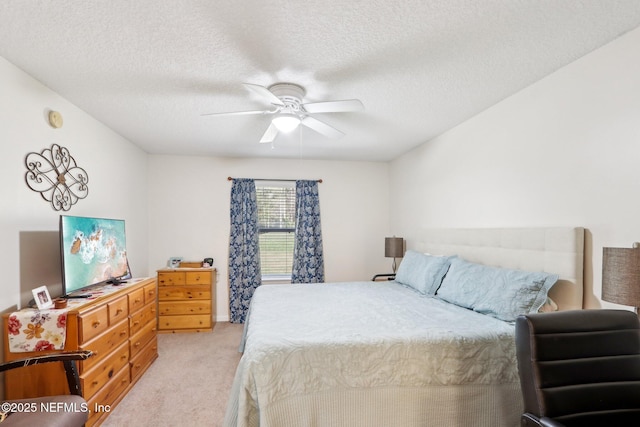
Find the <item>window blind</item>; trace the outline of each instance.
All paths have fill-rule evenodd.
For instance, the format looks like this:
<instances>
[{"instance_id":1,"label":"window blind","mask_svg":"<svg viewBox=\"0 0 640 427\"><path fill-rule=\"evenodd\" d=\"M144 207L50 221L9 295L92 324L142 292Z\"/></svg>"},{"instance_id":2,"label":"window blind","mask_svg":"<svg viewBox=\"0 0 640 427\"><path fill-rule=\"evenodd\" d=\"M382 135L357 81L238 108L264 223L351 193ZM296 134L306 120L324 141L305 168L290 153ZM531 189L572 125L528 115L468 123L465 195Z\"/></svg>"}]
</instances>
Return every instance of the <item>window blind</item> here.
<instances>
[{"instance_id":1,"label":"window blind","mask_svg":"<svg viewBox=\"0 0 640 427\"><path fill-rule=\"evenodd\" d=\"M260 256L262 275L267 278L290 278L292 269L295 225L295 182L271 182L256 182L256 194L257 198Z\"/></svg>"}]
</instances>

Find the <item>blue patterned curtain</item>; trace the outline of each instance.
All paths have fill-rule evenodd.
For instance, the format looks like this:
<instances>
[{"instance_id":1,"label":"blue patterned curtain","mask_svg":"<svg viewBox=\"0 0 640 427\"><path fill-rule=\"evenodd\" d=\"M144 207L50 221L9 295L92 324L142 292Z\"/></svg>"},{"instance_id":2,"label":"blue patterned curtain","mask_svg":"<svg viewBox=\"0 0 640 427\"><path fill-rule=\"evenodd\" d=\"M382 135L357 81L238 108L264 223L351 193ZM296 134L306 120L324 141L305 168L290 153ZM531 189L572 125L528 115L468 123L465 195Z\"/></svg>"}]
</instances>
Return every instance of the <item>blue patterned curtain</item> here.
<instances>
[{"instance_id":1,"label":"blue patterned curtain","mask_svg":"<svg viewBox=\"0 0 640 427\"><path fill-rule=\"evenodd\" d=\"M298 180L296 184L296 221L292 276L291 283L315 283L324 282L324 268L319 198L317 181L304 181Z\"/></svg>"},{"instance_id":2,"label":"blue patterned curtain","mask_svg":"<svg viewBox=\"0 0 640 427\"><path fill-rule=\"evenodd\" d=\"M252 296L256 288L261 285L261 279L256 191L255 182L251 179L234 179L231 191L230 216L229 274L230 294L230 322L235 323L244 323Z\"/></svg>"}]
</instances>

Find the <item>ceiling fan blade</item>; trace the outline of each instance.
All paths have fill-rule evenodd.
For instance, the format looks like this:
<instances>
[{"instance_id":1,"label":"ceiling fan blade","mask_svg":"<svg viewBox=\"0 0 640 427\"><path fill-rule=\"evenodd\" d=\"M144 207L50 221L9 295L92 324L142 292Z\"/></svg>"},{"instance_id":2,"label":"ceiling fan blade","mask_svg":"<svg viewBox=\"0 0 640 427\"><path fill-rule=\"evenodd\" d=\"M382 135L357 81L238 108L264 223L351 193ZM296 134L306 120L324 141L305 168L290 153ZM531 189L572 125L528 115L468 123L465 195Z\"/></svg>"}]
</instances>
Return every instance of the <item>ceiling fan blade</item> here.
<instances>
[{"instance_id":1,"label":"ceiling fan blade","mask_svg":"<svg viewBox=\"0 0 640 427\"><path fill-rule=\"evenodd\" d=\"M344 133L321 121L309 116L305 116L301 121L302 124L319 133L327 137L335 139L342 137Z\"/></svg>"},{"instance_id":2,"label":"ceiling fan blade","mask_svg":"<svg viewBox=\"0 0 640 427\"><path fill-rule=\"evenodd\" d=\"M247 111L231 112L209 113L201 114L201 116L225 116L244 115L248 115L267 114L274 113L274 111L262 110L254 110L252 111Z\"/></svg>"},{"instance_id":3,"label":"ceiling fan blade","mask_svg":"<svg viewBox=\"0 0 640 427\"><path fill-rule=\"evenodd\" d=\"M271 104L279 106L284 106L285 104L276 96L266 88L262 86L254 84L247 83L243 83L244 86L266 100Z\"/></svg>"},{"instance_id":4,"label":"ceiling fan blade","mask_svg":"<svg viewBox=\"0 0 640 427\"><path fill-rule=\"evenodd\" d=\"M302 105L307 112L312 113L346 112L356 111L360 111L364 110L364 106L360 100L356 99L352 99L348 100L331 101L308 103Z\"/></svg>"},{"instance_id":5,"label":"ceiling fan blade","mask_svg":"<svg viewBox=\"0 0 640 427\"><path fill-rule=\"evenodd\" d=\"M269 143L274 141L278 133L277 129L273 123L272 122L263 135L260 141L258 142L263 143Z\"/></svg>"}]
</instances>

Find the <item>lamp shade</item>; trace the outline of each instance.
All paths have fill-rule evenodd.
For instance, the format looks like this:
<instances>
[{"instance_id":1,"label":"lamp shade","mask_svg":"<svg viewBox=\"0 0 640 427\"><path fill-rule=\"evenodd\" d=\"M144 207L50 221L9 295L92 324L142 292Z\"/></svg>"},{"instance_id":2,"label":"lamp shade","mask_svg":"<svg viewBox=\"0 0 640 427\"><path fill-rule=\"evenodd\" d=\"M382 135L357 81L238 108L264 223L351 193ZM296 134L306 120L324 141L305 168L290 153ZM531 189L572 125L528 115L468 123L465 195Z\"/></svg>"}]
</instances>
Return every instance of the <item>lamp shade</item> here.
<instances>
[{"instance_id":1,"label":"lamp shade","mask_svg":"<svg viewBox=\"0 0 640 427\"><path fill-rule=\"evenodd\" d=\"M283 113L273 118L272 122L275 127L281 132L286 133L290 132L297 128L300 123L300 119L296 115L289 113Z\"/></svg>"},{"instance_id":2,"label":"lamp shade","mask_svg":"<svg viewBox=\"0 0 640 427\"><path fill-rule=\"evenodd\" d=\"M640 249L634 248L605 248L603 250L602 286L602 299L609 302L636 307L640 306Z\"/></svg>"},{"instance_id":3,"label":"lamp shade","mask_svg":"<svg viewBox=\"0 0 640 427\"><path fill-rule=\"evenodd\" d=\"M404 242L403 238L399 237L385 237L385 257L401 258L404 254Z\"/></svg>"}]
</instances>

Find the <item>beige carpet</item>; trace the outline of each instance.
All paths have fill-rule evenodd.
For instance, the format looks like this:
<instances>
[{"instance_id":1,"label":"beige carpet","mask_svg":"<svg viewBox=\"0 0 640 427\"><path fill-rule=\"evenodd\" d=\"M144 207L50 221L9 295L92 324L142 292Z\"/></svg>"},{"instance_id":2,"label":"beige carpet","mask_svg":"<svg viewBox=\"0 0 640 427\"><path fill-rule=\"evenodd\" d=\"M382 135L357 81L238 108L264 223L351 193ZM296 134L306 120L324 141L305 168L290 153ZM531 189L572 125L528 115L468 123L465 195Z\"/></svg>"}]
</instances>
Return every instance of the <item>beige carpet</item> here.
<instances>
[{"instance_id":1,"label":"beige carpet","mask_svg":"<svg viewBox=\"0 0 640 427\"><path fill-rule=\"evenodd\" d=\"M218 322L212 333L158 334L159 356L139 381L112 412L102 425L107 427L126 426L221 426L225 411L234 374L241 355L238 351L243 325Z\"/></svg>"}]
</instances>

